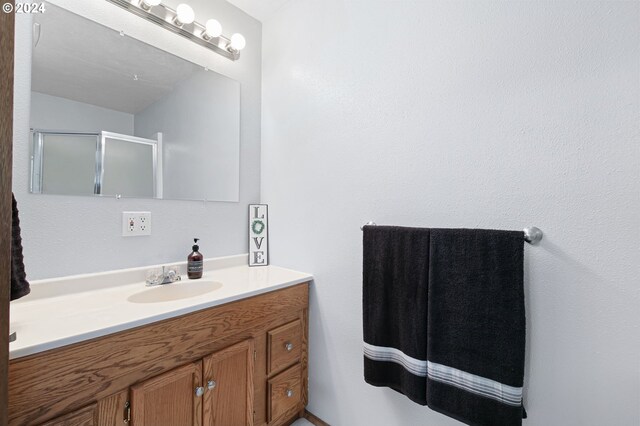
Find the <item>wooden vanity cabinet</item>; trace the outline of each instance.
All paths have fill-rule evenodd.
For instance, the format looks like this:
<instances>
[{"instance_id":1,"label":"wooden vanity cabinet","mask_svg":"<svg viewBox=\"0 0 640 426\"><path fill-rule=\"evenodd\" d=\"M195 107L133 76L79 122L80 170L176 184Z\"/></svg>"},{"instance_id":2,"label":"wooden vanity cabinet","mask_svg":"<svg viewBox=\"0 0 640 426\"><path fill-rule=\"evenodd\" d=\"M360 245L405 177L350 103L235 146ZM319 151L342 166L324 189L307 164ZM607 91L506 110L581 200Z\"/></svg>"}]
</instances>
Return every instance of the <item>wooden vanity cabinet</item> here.
<instances>
[{"instance_id":1,"label":"wooden vanity cabinet","mask_svg":"<svg viewBox=\"0 0 640 426\"><path fill-rule=\"evenodd\" d=\"M176 426L203 425L210 426L253 425L253 340L248 339L212 354L198 361L170 371L135 385L131 387L131 402L133 426Z\"/></svg>"},{"instance_id":2,"label":"wooden vanity cabinet","mask_svg":"<svg viewBox=\"0 0 640 426\"><path fill-rule=\"evenodd\" d=\"M276 426L289 424L304 413L307 393L308 282L283 289L125 331L11 361L9 368L9 425L84 426Z\"/></svg>"}]
</instances>

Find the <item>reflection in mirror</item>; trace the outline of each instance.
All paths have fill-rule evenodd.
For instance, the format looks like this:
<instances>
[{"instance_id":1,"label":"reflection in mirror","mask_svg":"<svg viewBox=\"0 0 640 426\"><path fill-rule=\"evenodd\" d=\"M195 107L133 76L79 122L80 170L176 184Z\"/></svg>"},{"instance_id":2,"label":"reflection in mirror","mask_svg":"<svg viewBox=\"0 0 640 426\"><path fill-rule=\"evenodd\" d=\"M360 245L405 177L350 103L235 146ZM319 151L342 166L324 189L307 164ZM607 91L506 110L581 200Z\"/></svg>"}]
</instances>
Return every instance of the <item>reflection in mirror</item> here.
<instances>
[{"instance_id":1,"label":"reflection in mirror","mask_svg":"<svg viewBox=\"0 0 640 426\"><path fill-rule=\"evenodd\" d=\"M101 182L99 188L101 194L106 195L126 194L130 196L150 198L156 195L155 184L156 180L157 148L156 141L148 140L110 133L103 132L102 138L104 148L102 162Z\"/></svg>"},{"instance_id":2,"label":"reflection in mirror","mask_svg":"<svg viewBox=\"0 0 640 426\"><path fill-rule=\"evenodd\" d=\"M132 197L147 198L162 198L162 189L157 186L158 147L161 146L161 133L157 141L109 132L101 132L97 134L33 130L33 151L31 193L48 193L72 195L109 195L114 196L125 194Z\"/></svg>"},{"instance_id":3,"label":"reflection in mirror","mask_svg":"<svg viewBox=\"0 0 640 426\"><path fill-rule=\"evenodd\" d=\"M240 88L239 83L58 7L47 4L47 13L34 16L34 45L32 63L31 127L32 131L31 191L35 193L224 201L239 201L239 150Z\"/></svg>"},{"instance_id":4,"label":"reflection in mirror","mask_svg":"<svg viewBox=\"0 0 640 426\"><path fill-rule=\"evenodd\" d=\"M98 137L94 134L62 134L33 132L34 146L34 162L31 192L42 192L60 194L79 195L93 193L95 184L95 176L96 170L95 161L98 144Z\"/></svg>"}]
</instances>

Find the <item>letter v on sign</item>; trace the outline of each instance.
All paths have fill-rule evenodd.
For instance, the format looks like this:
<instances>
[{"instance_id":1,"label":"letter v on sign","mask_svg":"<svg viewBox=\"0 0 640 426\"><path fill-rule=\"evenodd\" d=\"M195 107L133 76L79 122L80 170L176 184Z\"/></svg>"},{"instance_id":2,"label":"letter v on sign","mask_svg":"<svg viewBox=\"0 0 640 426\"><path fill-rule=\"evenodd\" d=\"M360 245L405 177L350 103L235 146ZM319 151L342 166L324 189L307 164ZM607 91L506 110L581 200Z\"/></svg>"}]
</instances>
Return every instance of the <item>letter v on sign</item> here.
<instances>
[{"instance_id":1,"label":"letter v on sign","mask_svg":"<svg viewBox=\"0 0 640 426\"><path fill-rule=\"evenodd\" d=\"M260 249L263 241L264 239L264 237L253 237L254 242L257 249Z\"/></svg>"}]
</instances>

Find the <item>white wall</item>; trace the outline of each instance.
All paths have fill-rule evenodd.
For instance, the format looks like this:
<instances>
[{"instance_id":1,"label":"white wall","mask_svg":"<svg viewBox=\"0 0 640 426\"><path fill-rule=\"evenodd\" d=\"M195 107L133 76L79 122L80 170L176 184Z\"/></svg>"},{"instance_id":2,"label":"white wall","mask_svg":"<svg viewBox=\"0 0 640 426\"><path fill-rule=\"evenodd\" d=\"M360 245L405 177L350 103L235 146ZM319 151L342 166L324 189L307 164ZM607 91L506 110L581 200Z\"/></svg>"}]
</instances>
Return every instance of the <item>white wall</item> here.
<instances>
[{"instance_id":1,"label":"white wall","mask_svg":"<svg viewBox=\"0 0 640 426\"><path fill-rule=\"evenodd\" d=\"M168 95L154 103L135 115L135 135L142 137L150 137L158 132L162 132L163 170L163 197L169 199L198 199L232 201L237 201L239 188L240 88L238 83L213 72L201 70L194 73L189 79L179 82Z\"/></svg>"},{"instance_id":2,"label":"white wall","mask_svg":"<svg viewBox=\"0 0 640 426\"><path fill-rule=\"evenodd\" d=\"M134 127L134 115L127 113L67 99L36 92L31 92L30 126L37 129L52 130L70 130L91 132L108 131L133 135Z\"/></svg>"},{"instance_id":3,"label":"white wall","mask_svg":"<svg viewBox=\"0 0 640 426\"><path fill-rule=\"evenodd\" d=\"M28 280L184 260L189 253L193 237L201 237L201 251L207 257L243 253L247 251L247 236L246 224L247 204L260 201L260 186L261 23L223 0L189 0L200 22L214 16L222 23L224 34L242 33L248 42L239 61L233 62L105 1L52 0L52 2L133 36L240 82L241 86L240 141L240 203L234 203L98 198L29 194L29 134L31 23L29 15L16 14L16 44L13 187L20 211L25 260ZM153 235L149 237L121 238L121 211L139 210L152 212ZM167 4L175 8L180 0L166 0Z\"/></svg>"},{"instance_id":4,"label":"white wall","mask_svg":"<svg viewBox=\"0 0 640 426\"><path fill-rule=\"evenodd\" d=\"M368 221L411 226L521 229L535 224L546 233L540 246L526 248L526 299L528 326L525 400L529 426L640 425L639 259L640 95L639 41L640 2L503 2L291 0L263 25L263 98L262 201L269 204L272 263L312 272L316 277L311 296L310 361L310 410L333 425L458 425L454 421L415 404L391 390L368 386L363 382L361 300L361 225Z\"/></svg>"}]
</instances>

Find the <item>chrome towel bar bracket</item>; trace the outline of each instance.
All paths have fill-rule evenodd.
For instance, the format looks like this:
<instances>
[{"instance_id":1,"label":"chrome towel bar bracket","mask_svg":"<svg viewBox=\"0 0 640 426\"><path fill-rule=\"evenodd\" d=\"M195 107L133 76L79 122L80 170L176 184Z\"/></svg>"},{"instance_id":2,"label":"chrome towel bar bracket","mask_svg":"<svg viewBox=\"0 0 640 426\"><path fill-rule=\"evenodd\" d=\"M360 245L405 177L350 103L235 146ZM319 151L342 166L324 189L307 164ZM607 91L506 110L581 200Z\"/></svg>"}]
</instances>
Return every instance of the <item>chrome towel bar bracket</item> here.
<instances>
[{"instance_id":1,"label":"chrome towel bar bracket","mask_svg":"<svg viewBox=\"0 0 640 426\"><path fill-rule=\"evenodd\" d=\"M535 245L541 241L543 237L543 233L539 228L535 227L528 227L523 229L524 235L524 240L530 244Z\"/></svg>"},{"instance_id":2,"label":"chrome towel bar bracket","mask_svg":"<svg viewBox=\"0 0 640 426\"><path fill-rule=\"evenodd\" d=\"M523 230L524 236L525 241L532 245L535 245L541 241L543 236L543 232L539 228L535 227L528 227ZM361 230L363 230L364 226L377 226L376 222L370 221L360 227Z\"/></svg>"}]
</instances>

